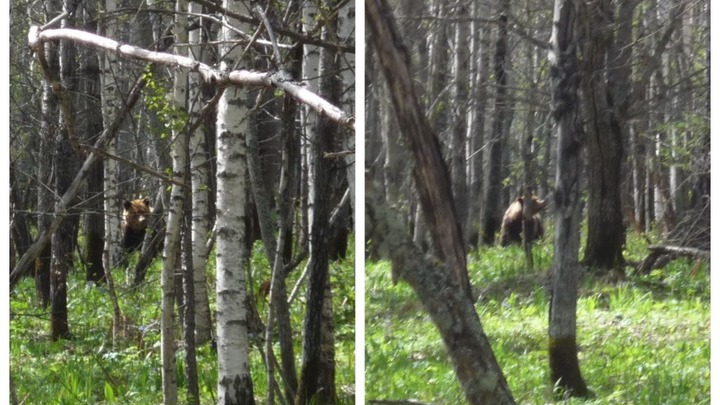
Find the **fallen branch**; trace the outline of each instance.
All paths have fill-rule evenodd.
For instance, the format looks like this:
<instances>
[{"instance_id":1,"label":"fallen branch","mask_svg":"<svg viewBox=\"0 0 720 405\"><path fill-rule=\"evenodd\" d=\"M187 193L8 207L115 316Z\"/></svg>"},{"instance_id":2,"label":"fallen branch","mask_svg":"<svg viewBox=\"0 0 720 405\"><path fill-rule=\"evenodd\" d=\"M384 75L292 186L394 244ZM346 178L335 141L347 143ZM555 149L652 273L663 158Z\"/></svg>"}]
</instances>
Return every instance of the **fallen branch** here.
<instances>
[{"instance_id":1,"label":"fallen branch","mask_svg":"<svg viewBox=\"0 0 720 405\"><path fill-rule=\"evenodd\" d=\"M680 257L689 257L701 260L710 261L710 251L687 247L664 245L653 245L648 247L649 253L640 263L637 268L639 274L649 274L652 270L662 268L670 262Z\"/></svg>"},{"instance_id":2,"label":"fallen branch","mask_svg":"<svg viewBox=\"0 0 720 405\"><path fill-rule=\"evenodd\" d=\"M346 127L354 130L354 118L342 110L306 88L301 84L293 82L290 74L284 71L272 72L262 72L243 70L236 70L225 72L188 57L162 52L153 51L130 45L120 43L114 40L84 31L72 29L52 29L41 31L39 27L33 25L28 32L28 43L31 49L37 52L41 51L44 43L50 41L67 40L77 42L99 50L115 53L129 59L151 62L199 73L205 82L215 85L256 86L279 88L300 102L309 106L317 112Z\"/></svg>"}]
</instances>

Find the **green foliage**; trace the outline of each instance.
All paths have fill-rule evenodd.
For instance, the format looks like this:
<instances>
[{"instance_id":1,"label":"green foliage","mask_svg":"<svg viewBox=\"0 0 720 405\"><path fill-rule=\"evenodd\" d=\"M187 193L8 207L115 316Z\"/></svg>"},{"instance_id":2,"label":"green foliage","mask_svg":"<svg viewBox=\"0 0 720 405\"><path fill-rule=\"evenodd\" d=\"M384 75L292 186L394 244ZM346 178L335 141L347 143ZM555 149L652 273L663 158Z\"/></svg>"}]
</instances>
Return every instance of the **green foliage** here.
<instances>
[{"instance_id":1,"label":"green foliage","mask_svg":"<svg viewBox=\"0 0 720 405\"><path fill-rule=\"evenodd\" d=\"M155 114L160 123L155 130L159 132L156 135L163 139L167 137L171 137L173 133L182 130L187 122L187 113L184 109L177 106L168 98L172 93L172 88L173 84L169 77L156 77L151 69L146 69L143 73L143 78L146 83L143 93L143 99L148 109L151 113Z\"/></svg>"},{"instance_id":2,"label":"green foliage","mask_svg":"<svg viewBox=\"0 0 720 405\"><path fill-rule=\"evenodd\" d=\"M664 268L646 276L629 275L627 281L615 284L585 275L578 302L578 340L581 371L589 387L597 395L590 400L571 399L563 403L578 404L705 404L709 403L710 372L709 351L710 293L708 264L677 259ZM481 322L518 404L544 404L553 402L547 359L547 327L549 296L546 288L552 263L553 249L548 236L534 248L535 271L527 272L523 250L518 246L485 248L470 253L468 260L469 273L477 300L476 306ZM415 399L432 404L456 404L465 402L438 332L422 308L410 287L403 283L393 286L390 279L390 265L386 262L368 263L366 271L366 399ZM647 241L638 235L628 234L626 257L637 258L646 254Z\"/></svg>"},{"instance_id":3,"label":"green foliage","mask_svg":"<svg viewBox=\"0 0 720 405\"><path fill-rule=\"evenodd\" d=\"M160 346L160 294L159 277L163 263L158 259L148 271L146 283L136 289L127 286L124 269L115 269L114 274L116 287L128 332L112 344L112 309L106 287L85 287L83 272L71 272L68 283L69 325L74 338L58 342L49 342L49 312L37 306L32 279L23 279L11 295L10 346L11 374L20 399L32 404L150 404L162 402ZM354 388L354 257L351 249L348 258L343 262L331 264L336 330L336 379L341 403L350 403L348 392ZM201 404L215 403L217 396L217 355L208 344L197 349L198 374ZM301 334L305 313L303 286L291 306L291 320L295 334L295 351L298 370L301 359ZM256 397L264 397L268 391L264 361L255 345L250 352L250 366ZM256 292L258 284L269 276L269 268L262 244L258 243L253 250L250 270ZM186 382L184 350L177 350L176 356L179 393L182 402ZM215 259L211 254L208 265L208 287L211 311L215 312ZM290 274L288 283L291 288L298 279L304 264ZM259 315L265 320L267 305L261 297L258 301ZM182 335L178 328L176 338L180 343Z\"/></svg>"}]
</instances>

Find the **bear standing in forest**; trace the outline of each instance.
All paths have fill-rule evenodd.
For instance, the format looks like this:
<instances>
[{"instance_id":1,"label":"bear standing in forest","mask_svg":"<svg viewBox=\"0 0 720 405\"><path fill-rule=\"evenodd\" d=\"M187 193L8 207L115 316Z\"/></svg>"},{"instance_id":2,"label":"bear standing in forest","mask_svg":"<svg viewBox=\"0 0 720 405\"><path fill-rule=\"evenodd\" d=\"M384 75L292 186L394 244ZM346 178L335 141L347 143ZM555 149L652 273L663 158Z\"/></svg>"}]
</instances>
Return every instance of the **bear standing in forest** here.
<instances>
[{"instance_id":1,"label":"bear standing in forest","mask_svg":"<svg viewBox=\"0 0 720 405\"><path fill-rule=\"evenodd\" d=\"M130 253L139 249L143 243L149 218L151 212L150 203L148 198L129 201L127 200L123 202L123 214L121 228L123 236L123 246L126 252Z\"/></svg>"},{"instance_id":2,"label":"bear standing in forest","mask_svg":"<svg viewBox=\"0 0 720 405\"><path fill-rule=\"evenodd\" d=\"M522 243L523 213L524 201L523 197L518 197L515 201L510 204L503 217L501 228L501 239L500 237L501 246L505 247L513 242ZM530 242L543 236L544 232L542 222L538 213L542 211L547 205L546 200L541 200L536 196L532 196L529 205L529 212L531 216L531 220L532 228L530 234Z\"/></svg>"}]
</instances>

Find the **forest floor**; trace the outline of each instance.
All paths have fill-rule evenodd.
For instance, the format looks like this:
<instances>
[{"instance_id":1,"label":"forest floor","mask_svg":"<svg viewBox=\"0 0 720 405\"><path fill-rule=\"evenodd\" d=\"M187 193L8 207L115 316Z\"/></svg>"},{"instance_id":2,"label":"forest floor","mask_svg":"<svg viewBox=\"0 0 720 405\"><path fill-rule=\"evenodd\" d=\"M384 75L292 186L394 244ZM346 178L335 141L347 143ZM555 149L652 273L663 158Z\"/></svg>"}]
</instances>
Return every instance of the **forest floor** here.
<instances>
[{"instance_id":1,"label":"forest floor","mask_svg":"<svg viewBox=\"0 0 720 405\"><path fill-rule=\"evenodd\" d=\"M648 275L634 275L629 267L624 281L584 274L578 302L578 331L579 359L582 375L595 396L589 400L571 399L561 402L571 404L710 404L710 272L708 263L679 259ZM547 355L548 285L553 252L550 238L546 237L534 250L535 272L526 271L523 250L517 246L506 248L485 248L469 254L469 274L477 300L476 308L493 350L518 404L545 404L554 402ZM389 262L367 262L366 275L366 400L413 400L417 402L448 405L466 403L437 331L407 283L392 286ZM628 235L628 250L624 252L626 260L639 261L646 253L647 243L636 235Z\"/></svg>"},{"instance_id":2,"label":"forest floor","mask_svg":"<svg viewBox=\"0 0 720 405\"><path fill-rule=\"evenodd\" d=\"M49 337L49 311L38 307L32 278L23 279L12 293L10 303L10 370L13 387L20 402L28 404L162 404L162 389L160 355L160 259L149 270L146 281L138 290L126 286L124 270L114 270L116 289L129 332L112 345L112 311L107 288L85 287L83 270L70 273L68 285L68 305L71 339L51 343ZM351 249L345 261L331 263L336 335L336 385L340 404L351 404L354 393L354 334L355 324L354 259ZM217 355L208 344L198 348L197 358L201 404L217 404ZM256 344L265 343L254 341L250 356L250 366L257 403L262 404L267 394L267 381L264 363ZM291 306L291 320L294 332L296 367L300 371L302 326L304 315L305 288L301 288L297 298ZM251 267L256 292L260 282L269 278L269 269L262 245L257 243L254 250ZM176 359L180 403L185 403L185 366L182 336L178 331ZM215 312L214 263L211 259L208 268L211 313ZM289 276L288 289L292 288L302 270L302 264ZM266 320L267 304L261 297L258 301L258 310L262 319Z\"/></svg>"}]
</instances>

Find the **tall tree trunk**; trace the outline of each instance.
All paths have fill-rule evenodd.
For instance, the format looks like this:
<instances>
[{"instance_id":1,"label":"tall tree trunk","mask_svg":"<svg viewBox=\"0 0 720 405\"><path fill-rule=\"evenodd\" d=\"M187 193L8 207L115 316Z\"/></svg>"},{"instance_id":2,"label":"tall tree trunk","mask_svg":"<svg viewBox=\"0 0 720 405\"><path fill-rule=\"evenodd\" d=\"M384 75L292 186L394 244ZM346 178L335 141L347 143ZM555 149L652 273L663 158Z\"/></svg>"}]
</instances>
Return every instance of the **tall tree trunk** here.
<instances>
[{"instance_id":1,"label":"tall tree trunk","mask_svg":"<svg viewBox=\"0 0 720 405\"><path fill-rule=\"evenodd\" d=\"M86 277L86 282L100 283L104 278L103 259L104 237L103 192L103 178L104 170L102 161L98 161L93 166L87 180L87 195L85 204L86 216L84 227L86 243L86 260L87 264ZM84 113L84 126L85 138L88 144L94 144L98 136L102 133L103 127L101 103L99 59L93 56L89 50L82 48L78 51L82 53L80 60L84 62L79 68L82 72L84 79L79 82L80 91L83 96L81 100ZM97 11L95 2L85 3L85 11L83 15L85 20L85 30L91 32L97 32Z\"/></svg>"},{"instance_id":2,"label":"tall tree trunk","mask_svg":"<svg viewBox=\"0 0 720 405\"><path fill-rule=\"evenodd\" d=\"M429 260L407 240L404 227L391 219L391 215L370 187L368 206L369 233L384 247L386 253L393 261L393 278L406 280L414 289L442 335L468 402L472 404L510 404L514 403L505 379L495 359L474 308L467 273L465 251L451 196L449 176L440 152L440 147L416 95L409 73L409 57L397 32L392 14L386 2L382 0L368 0L366 4L368 25L372 33L372 41L382 65L402 131L411 148L414 164L413 174L425 217L440 255L436 260Z\"/></svg>"},{"instance_id":3,"label":"tall tree trunk","mask_svg":"<svg viewBox=\"0 0 720 405\"><path fill-rule=\"evenodd\" d=\"M624 156L625 123L623 117L626 107L629 85L629 62L630 34L632 13L619 25L619 31L627 34L620 38L627 43L616 43L613 32L614 22L612 6L609 0L605 0L582 6L579 11L583 21L579 46L582 53L582 79L583 111L589 123L586 127L587 135L588 181L588 233L584 261L590 268L605 269L619 269L624 262L622 252L625 242L625 230L622 216L621 193L622 167ZM635 2L626 0L625 4Z\"/></svg>"},{"instance_id":4,"label":"tall tree trunk","mask_svg":"<svg viewBox=\"0 0 720 405\"><path fill-rule=\"evenodd\" d=\"M53 235L51 243L51 255L52 259L50 271L51 289L51 336L52 340L68 338L70 334L68 321L67 298L67 275L73 264L73 230L78 221L78 216L64 221ZM68 128L68 121L73 118L61 114L60 130L54 143L55 147L53 158L53 171L55 175L54 188L55 195L59 196L65 193L73 179L73 175L76 169L76 155L71 146L70 140L71 132ZM67 94L74 95L76 91L76 80L75 73L76 65L74 44L68 41L62 41L60 45L59 53L60 61L60 78L63 89ZM63 9L72 16L78 4L73 0L66 0ZM60 23L65 28L74 26L74 17L68 17ZM55 212L61 212L56 199Z\"/></svg>"},{"instance_id":5,"label":"tall tree trunk","mask_svg":"<svg viewBox=\"0 0 720 405\"><path fill-rule=\"evenodd\" d=\"M195 319L196 308L195 297L195 274L194 264L195 256L193 246L192 224L194 208L192 204L191 188L185 187L185 205L184 210L182 244L184 266L183 271L183 287L185 300L184 311L184 325L185 359L186 391L188 404L195 405L200 405L196 351L196 343L195 334L196 330ZM190 161L186 161L185 182L190 181ZM184 6L184 1L178 1L178 7Z\"/></svg>"},{"instance_id":6,"label":"tall tree trunk","mask_svg":"<svg viewBox=\"0 0 720 405\"><path fill-rule=\"evenodd\" d=\"M472 116L469 145L469 193L468 214L466 230L466 239L470 246L478 246L480 232L483 183L484 137L486 120L487 94L487 83L489 75L489 29L474 20L472 24L473 62L473 83L472 87L474 104ZM473 3L473 15L478 19L484 11L483 6L478 3Z\"/></svg>"},{"instance_id":7,"label":"tall tree trunk","mask_svg":"<svg viewBox=\"0 0 720 405\"><path fill-rule=\"evenodd\" d=\"M496 87L495 116L493 120L492 137L490 141L488 176L484 198L482 230L483 243L487 245L494 245L495 235L500 228L501 220L503 180L505 174L503 158L505 154L506 139L504 137L506 126L509 126L509 101L507 97L507 65L509 60L508 55L508 32L507 21L509 10L509 0L502 0L502 7L503 11L499 18L498 27L498 37L495 45L494 66L495 83Z\"/></svg>"},{"instance_id":8,"label":"tall tree trunk","mask_svg":"<svg viewBox=\"0 0 720 405\"><path fill-rule=\"evenodd\" d=\"M307 246L314 210L310 196L313 192L314 184L312 173L314 162L311 158L311 146L309 140L312 136L310 131L318 125L319 117L305 106L303 113L304 123L302 127L305 133L301 140L301 192L300 197L303 215L301 217L300 229L302 230L301 245ZM308 90L318 94L319 82L320 47L306 44L303 47L304 51L302 69L302 76L307 79ZM320 7L319 2L303 2L302 11L303 31L308 35L316 31L319 18Z\"/></svg>"},{"instance_id":9,"label":"tall tree trunk","mask_svg":"<svg viewBox=\"0 0 720 405\"><path fill-rule=\"evenodd\" d=\"M105 269L105 274L110 274L112 268L120 262L120 242L121 238L119 213L120 209L120 199L117 194L118 186L118 163L112 159L105 159L104 164L104 180L105 243L104 254L108 257L105 261L109 267ZM101 62L102 112L104 128L108 128L111 120L120 108L120 100L118 94L118 85L116 79L119 74L119 64L116 55L110 52L100 54ZM116 38L116 31L115 20L109 18L102 21L102 30L107 38ZM117 6L116 0L104 0L105 9L103 15L111 16ZM106 153L116 155L117 140L114 136L106 148Z\"/></svg>"},{"instance_id":10,"label":"tall tree trunk","mask_svg":"<svg viewBox=\"0 0 720 405\"><path fill-rule=\"evenodd\" d=\"M267 322L265 335L268 377L268 386L272 386L274 379L273 327L276 322L280 349L280 366L286 403L293 403L296 394L298 384L289 307L287 299L286 272L284 265L289 262L292 251L294 202L297 193L299 158L300 160L300 142L299 131L296 125L296 117L299 110L297 103L286 95L283 100L281 139L281 160L282 164L278 189L278 233L271 278ZM288 69L296 80L301 77L303 49L299 47L292 51ZM269 404L272 394L268 392ZM297 4L293 2L293 7L297 9Z\"/></svg>"},{"instance_id":11,"label":"tall tree trunk","mask_svg":"<svg viewBox=\"0 0 720 405\"><path fill-rule=\"evenodd\" d=\"M310 173L309 204L312 208L312 214L309 218L310 227L310 254L308 263L309 277L307 296L307 305L303 337L303 356L296 405L304 405L315 401L325 404L334 404L336 400L334 350L333 352L334 328L327 324L328 310L332 315L332 303L327 304L326 297L329 292L329 226L331 187L331 170L333 161L323 156L330 151L341 133L341 129L334 123L324 117L318 117L317 128L311 128L309 159L313 162ZM339 101L338 65L335 52L326 48L321 48L320 53L319 78L319 95L331 101ZM323 27L322 38L327 40L336 34L337 19L332 19ZM335 1L328 1L325 6L335 6Z\"/></svg>"},{"instance_id":12,"label":"tall tree trunk","mask_svg":"<svg viewBox=\"0 0 720 405\"><path fill-rule=\"evenodd\" d=\"M52 219L53 203L53 191L54 187L52 183L53 160L45 157L55 154L55 140L59 135L59 112L58 101L49 82L45 81L43 87L43 94L41 108L42 115L40 148L38 156L37 178L38 182L38 198L37 205L39 214L37 227L39 232L45 232L49 227ZM51 244L47 243L42 249L34 263L34 273L36 294L42 306L47 307L50 303L50 278ZM51 71L60 72L58 46L54 43L48 43L45 48L45 57ZM61 13L62 7L62 1L56 0L46 2L46 20L51 20Z\"/></svg>"},{"instance_id":13,"label":"tall tree trunk","mask_svg":"<svg viewBox=\"0 0 720 405\"><path fill-rule=\"evenodd\" d=\"M247 132L248 96L247 90L234 87L223 92L217 108L217 218L216 222L217 236L217 336L218 358L218 403L226 405L243 405L254 404L253 386L249 370L249 353L247 295L243 254L245 247L245 224L247 213L247 174L245 137ZM238 34L228 27L236 27L244 30L249 27L230 17L226 17L220 35L222 60L220 69L229 70L241 61L242 50L232 44L238 38ZM243 12L240 2L225 0L223 6L230 11Z\"/></svg>"},{"instance_id":14,"label":"tall tree trunk","mask_svg":"<svg viewBox=\"0 0 720 405\"><path fill-rule=\"evenodd\" d=\"M205 135L201 129L196 129L190 136L190 153L192 184L192 191L191 195L193 212L192 219L193 258L192 262L194 274L195 332L196 345L203 345L211 340L211 323L206 278L206 265L209 252L206 247L209 233L209 180L208 165L209 157L205 140ZM192 72L188 74L189 84L189 116L192 123L200 118L199 114L202 101L201 96L202 81L197 73ZM201 61L205 61L207 52L202 47L202 29L198 28L189 32L189 42L193 45L189 49L189 56ZM191 14L201 13L202 9L196 2L190 2L188 10ZM201 18L199 26L203 26Z\"/></svg>"},{"instance_id":15,"label":"tall tree trunk","mask_svg":"<svg viewBox=\"0 0 720 405\"><path fill-rule=\"evenodd\" d=\"M466 166L468 114L468 89L471 78L469 72L469 48L466 42L470 34L468 22L459 21L456 23L455 36L454 67L455 79L452 105L453 111L453 122L450 159L450 167L453 195L459 222L463 231L467 229L468 205L467 166ZM462 3L458 3L455 8L455 15L458 19L462 19L469 14L469 7ZM466 233L462 232L464 238Z\"/></svg>"},{"instance_id":16,"label":"tall tree trunk","mask_svg":"<svg viewBox=\"0 0 720 405\"><path fill-rule=\"evenodd\" d=\"M578 0L555 0L553 28L551 41L553 48L550 54L551 76L553 87L553 112L557 125L558 138L555 201L555 247L549 320L549 356L552 386L559 386L572 396L588 396L588 390L581 375L577 356L576 329L576 312L578 287L581 269L578 260L580 232L580 179L582 168L581 152L583 144L582 125L578 95L580 72L576 55L578 42L575 24L594 23L594 20L579 20Z\"/></svg>"},{"instance_id":17,"label":"tall tree trunk","mask_svg":"<svg viewBox=\"0 0 720 405\"><path fill-rule=\"evenodd\" d=\"M184 184L186 177L186 168L188 156L188 135L184 128L179 131L174 129L172 134L174 141L172 149L172 177L176 182L172 186L165 237L161 278L162 299L161 306L161 349L162 367L163 399L164 405L176 404L178 399L174 349L175 333L175 312L176 282L175 275L181 267L179 261L181 246L182 220L184 216L184 208L186 193L184 187L178 184ZM177 111L182 111L186 108L187 86L187 71L177 70L175 74L173 88L173 99L172 108ZM175 18L176 29L175 36L175 44L186 44L188 39L186 29L188 21L187 15L183 13L187 5L184 1L179 1L176 6L178 13ZM176 48L175 52L180 53L182 48Z\"/></svg>"},{"instance_id":18,"label":"tall tree trunk","mask_svg":"<svg viewBox=\"0 0 720 405\"><path fill-rule=\"evenodd\" d=\"M297 104L286 96L284 100L282 140L282 165L280 181L278 192L278 235L271 278L268 314L265 336L268 374L273 372L273 325L277 321L279 342L281 357L281 371L286 402L290 403L294 401L298 383L295 362L289 307L287 300L286 273L284 268L286 261L285 248L292 245L292 234L293 204L295 197L295 185L297 181L297 172L296 168L299 157L299 141L295 124L295 118L297 110Z\"/></svg>"}]
</instances>

